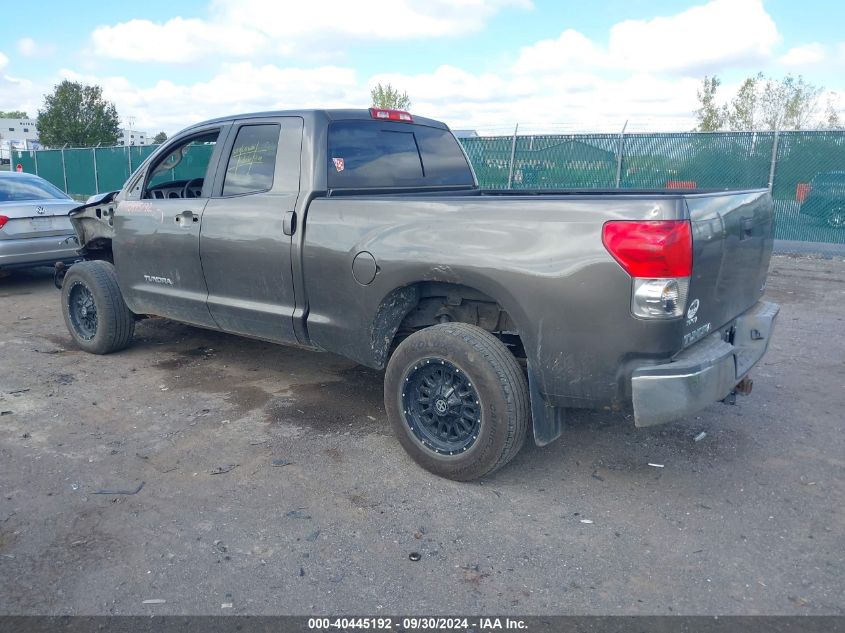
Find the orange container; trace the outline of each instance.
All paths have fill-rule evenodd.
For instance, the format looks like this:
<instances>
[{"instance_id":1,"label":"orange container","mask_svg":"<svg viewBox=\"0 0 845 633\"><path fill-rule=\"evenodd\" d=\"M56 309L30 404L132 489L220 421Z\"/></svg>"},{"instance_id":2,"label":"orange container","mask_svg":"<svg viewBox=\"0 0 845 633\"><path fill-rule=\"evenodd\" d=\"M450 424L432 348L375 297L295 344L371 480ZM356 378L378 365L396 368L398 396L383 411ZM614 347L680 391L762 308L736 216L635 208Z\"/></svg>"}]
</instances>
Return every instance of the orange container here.
<instances>
[{"instance_id":1,"label":"orange container","mask_svg":"<svg viewBox=\"0 0 845 633\"><path fill-rule=\"evenodd\" d=\"M697 189L697 181L685 181L667 180L666 183L665 188L670 189Z\"/></svg>"}]
</instances>

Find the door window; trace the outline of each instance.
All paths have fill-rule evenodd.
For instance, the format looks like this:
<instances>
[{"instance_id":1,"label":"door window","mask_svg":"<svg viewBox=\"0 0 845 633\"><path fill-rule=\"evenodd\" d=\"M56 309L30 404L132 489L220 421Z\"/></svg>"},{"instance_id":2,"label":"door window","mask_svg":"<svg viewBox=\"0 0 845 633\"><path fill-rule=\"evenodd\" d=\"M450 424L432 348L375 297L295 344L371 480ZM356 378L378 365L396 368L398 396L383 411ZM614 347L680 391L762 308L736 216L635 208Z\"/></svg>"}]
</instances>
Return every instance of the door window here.
<instances>
[{"instance_id":1,"label":"door window","mask_svg":"<svg viewBox=\"0 0 845 633\"><path fill-rule=\"evenodd\" d=\"M273 184L280 130L280 124L260 124L241 127L237 134L227 166L222 192L223 196L239 195L267 191L272 188Z\"/></svg>"},{"instance_id":2,"label":"door window","mask_svg":"<svg viewBox=\"0 0 845 633\"><path fill-rule=\"evenodd\" d=\"M149 172L143 198L152 199L191 198L201 197L210 161L220 132L216 130L188 139L172 148L170 152L153 164Z\"/></svg>"}]
</instances>

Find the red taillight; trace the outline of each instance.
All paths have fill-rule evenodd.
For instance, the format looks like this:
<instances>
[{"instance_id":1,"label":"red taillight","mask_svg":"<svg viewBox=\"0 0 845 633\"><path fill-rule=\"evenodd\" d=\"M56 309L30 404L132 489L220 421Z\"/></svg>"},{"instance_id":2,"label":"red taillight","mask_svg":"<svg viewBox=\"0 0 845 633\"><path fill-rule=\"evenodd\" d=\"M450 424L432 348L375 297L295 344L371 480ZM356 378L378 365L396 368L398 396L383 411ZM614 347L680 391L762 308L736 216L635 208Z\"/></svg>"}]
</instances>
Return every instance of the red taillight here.
<instances>
[{"instance_id":1,"label":"red taillight","mask_svg":"<svg viewBox=\"0 0 845 633\"><path fill-rule=\"evenodd\" d=\"M397 110L388 109L370 108L370 114L373 119L413 122L412 116L408 112Z\"/></svg>"},{"instance_id":2,"label":"red taillight","mask_svg":"<svg viewBox=\"0 0 845 633\"><path fill-rule=\"evenodd\" d=\"M10 219L6 216L2 215L0 215L0 228L3 228L8 221Z\"/></svg>"},{"instance_id":3,"label":"red taillight","mask_svg":"<svg viewBox=\"0 0 845 633\"><path fill-rule=\"evenodd\" d=\"M646 278L690 277L692 268L692 240L690 223L686 221L609 221L603 225L602 242L609 252L631 277Z\"/></svg>"}]
</instances>

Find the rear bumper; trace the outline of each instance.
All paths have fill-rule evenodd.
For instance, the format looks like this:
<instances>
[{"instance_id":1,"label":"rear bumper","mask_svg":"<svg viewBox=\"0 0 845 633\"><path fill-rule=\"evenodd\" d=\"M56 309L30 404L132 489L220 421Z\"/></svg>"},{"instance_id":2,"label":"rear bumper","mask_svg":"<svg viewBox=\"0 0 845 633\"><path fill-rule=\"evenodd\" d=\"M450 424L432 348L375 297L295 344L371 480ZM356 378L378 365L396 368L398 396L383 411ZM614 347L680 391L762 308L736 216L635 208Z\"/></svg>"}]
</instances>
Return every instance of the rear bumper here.
<instances>
[{"instance_id":1,"label":"rear bumper","mask_svg":"<svg viewBox=\"0 0 845 633\"><path fill-rule=\"evenodd\" d=\"M75 233L48 237L39 237L19 239L0 239L0 268L8 268L41 265L52 265L58 261L72 261L79 258Z\"/></svg>"},{"instance_id":2,"label":"rear bumper","mask_svg":"<svg viewBox=\"0 0 845 633\"><path fill-rule=\"evenodd\" d=\"M779 305L769 302L760 302L736 319L734 326L733 343L726 342L718 332L679 353L670 363L639 368L632 373L632 397L636 427L657 425L688 416L729 395L737 384L764 355L768 347Z\"/></svg>"}]
</instances>

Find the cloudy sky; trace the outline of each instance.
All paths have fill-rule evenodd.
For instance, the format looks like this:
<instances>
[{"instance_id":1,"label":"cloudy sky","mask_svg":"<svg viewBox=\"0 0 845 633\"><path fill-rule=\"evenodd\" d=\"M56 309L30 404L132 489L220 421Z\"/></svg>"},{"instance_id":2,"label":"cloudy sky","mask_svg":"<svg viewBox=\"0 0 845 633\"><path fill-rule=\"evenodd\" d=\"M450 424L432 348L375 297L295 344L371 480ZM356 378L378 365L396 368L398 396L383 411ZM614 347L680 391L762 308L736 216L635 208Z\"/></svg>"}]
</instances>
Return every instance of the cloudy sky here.
<instances>
[{"instance_id":1,"label":"cloudy sky","mask_svg":"<svg viewBox=\"0 0 845 633\"><path fill-rule=\"evenodd\" d=\"M63 78L101 84L126 124L131 118L139 130L172 132L199 120L237 112L304 107L368 107L370 87L387 81L409 93L414 113L444 120L453 127L503 133L518 122L523 130L618 130L627 119L630 129L683 130L692 128L697 86L705 73L722 76L726 94L744 78L759 71L776 76L798 74L838 94L840 106L845 106L845 4L832 0L719 0L691 2L660 0L600 0L573 2L558 0L315 0L289 3L276 0L150 0L134 3L42 0L15 11L4 10L4 21L12 19L0 44L0 110L22 109L35 116L44 94Z\"/></svg>"}]
</instances>

